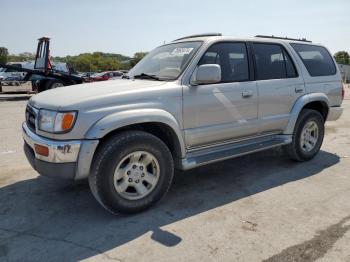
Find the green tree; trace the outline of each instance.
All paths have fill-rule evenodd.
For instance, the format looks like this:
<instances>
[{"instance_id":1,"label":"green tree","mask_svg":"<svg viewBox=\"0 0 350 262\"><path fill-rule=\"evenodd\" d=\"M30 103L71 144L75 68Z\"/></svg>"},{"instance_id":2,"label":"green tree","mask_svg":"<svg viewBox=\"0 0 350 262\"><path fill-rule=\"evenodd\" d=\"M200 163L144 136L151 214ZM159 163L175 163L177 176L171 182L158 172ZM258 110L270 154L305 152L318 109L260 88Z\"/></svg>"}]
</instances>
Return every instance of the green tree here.
<instances>
[{"instance_id":1,"label":"green tree","mask_svg":"<svg viewBox=\"0 0 350 262\"><path fill-rule=\"evenodd\" d=\"M340 51L338 52L334 55L334 57L335 59L338 64L345 64L349 65L350 63L350 56L348 52L344 51Z\"/></svg>"},{"instance_id":2,"label":"green tree","mask_svg":"<svg viewBox=\"0 0 350 262\"><path fill-rule=\"evenodd\" d=\"M0 63L4 63L3 64L7 63L8 59L8 54L9 56L8 49L4 47L0 47Z\"/></svg>"},{"instance_id":3,"label":"green tree","mask_svg":"<svg viewBox=\"0 0 350 262\"><path fill-rule=\"evenodd\" d=\"M143 57L147 55L147 52L139 52L135 53L133 57L130 61L130 66L131 68L135 66Z\"/></svg>"},{"instance_id":4,"label":"green tree","mask_svg":"<svg viewBox=\"0 0 350 262\"><path fill-rule=\"evenodd\" d=\"M116 70L127 69L131 68L129 63L132 58L119 54L105 53L99 52L92 53L83 53L76 56L67 56L63 57L55 56L51 57L52 62L58 62L67 63L68 66L78 71L83 72L94 72ZM33 61L35 58L35 54L29 53L28 52L15 55L8 55L7 62L12 62Z\"/></svg>"}]
</instances>

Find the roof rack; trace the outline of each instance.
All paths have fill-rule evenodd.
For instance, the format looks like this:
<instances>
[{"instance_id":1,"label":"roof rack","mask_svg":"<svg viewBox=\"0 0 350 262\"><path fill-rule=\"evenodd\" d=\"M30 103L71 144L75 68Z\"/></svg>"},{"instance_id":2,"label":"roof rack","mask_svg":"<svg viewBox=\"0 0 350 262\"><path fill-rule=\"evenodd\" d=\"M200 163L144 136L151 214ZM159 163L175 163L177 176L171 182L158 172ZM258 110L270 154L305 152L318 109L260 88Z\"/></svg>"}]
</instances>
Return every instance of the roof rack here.
<instances>
[{"instance_id":1,"label":"roof rack","mask_svg":"<svg viewBox=\"0 0 350 262\"><path fill-rule=\"evenodd\" d=\"M310 41L305 38L298 39L285 37L278 37L271 35L272 36L262 35L257 35L254 37L263 38L269 38L274 39L289 40L296 41L307 42L311 43L313 41Z\"/></svg>"},{"instance_id":2,"label":"roof rack","mask_svg":"<svg viewBox=\"0 0 350 262\"><path fill-rule=\"evenodd\" d=\"M175 41L191 38L201 37L216 36L222 36L222 34L220 33L207 33L203 34L198 34L187 36L173 40L173 42Z\"/></svg>"}]
</instances>

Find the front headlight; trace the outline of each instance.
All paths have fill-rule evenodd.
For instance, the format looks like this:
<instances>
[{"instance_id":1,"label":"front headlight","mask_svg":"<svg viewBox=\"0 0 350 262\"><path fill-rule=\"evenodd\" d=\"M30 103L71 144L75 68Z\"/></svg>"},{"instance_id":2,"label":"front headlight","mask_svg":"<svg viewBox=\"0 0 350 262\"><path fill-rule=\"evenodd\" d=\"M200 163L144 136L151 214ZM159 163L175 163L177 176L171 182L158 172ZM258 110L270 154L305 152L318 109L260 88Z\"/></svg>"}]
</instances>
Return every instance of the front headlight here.
<instances>
[{"instance_id":1,"label":"front headlight","mask_svg":"<svg viewBox=\"0 0 350 262\"><path fill-rule=\"evenodd\" d=\"M39 112L38 125L38 129L42 131L53 133L64 133L69 131L73 128L77 114L78 113L74 111L68 112L58 112L50 110L42 109L40 109Z\"/></svg>"}]
</instances>

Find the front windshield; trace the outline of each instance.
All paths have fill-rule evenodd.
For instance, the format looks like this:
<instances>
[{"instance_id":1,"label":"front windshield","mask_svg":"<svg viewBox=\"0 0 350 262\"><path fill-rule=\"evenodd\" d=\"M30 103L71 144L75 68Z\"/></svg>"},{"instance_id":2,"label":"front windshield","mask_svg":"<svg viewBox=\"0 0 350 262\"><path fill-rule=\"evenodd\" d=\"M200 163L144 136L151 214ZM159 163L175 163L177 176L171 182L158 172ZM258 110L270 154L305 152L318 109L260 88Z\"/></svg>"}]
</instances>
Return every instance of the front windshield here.
<instances>
[{"instance_id":1,"label":"front windshield","mask_svg":"<svg viewBox=\"0 0 350 262\"><path fill-rule=\"evenodd\" d=\"M173 80L177 79L193 56L202 44L202 41L195 41L193 42L186 42L170 44L161 46L155 49L148 54L133 68L131 70L128 75L130 77L140 76L145 74L153 76L161 80Z\"/></svg>"}]
</instances>

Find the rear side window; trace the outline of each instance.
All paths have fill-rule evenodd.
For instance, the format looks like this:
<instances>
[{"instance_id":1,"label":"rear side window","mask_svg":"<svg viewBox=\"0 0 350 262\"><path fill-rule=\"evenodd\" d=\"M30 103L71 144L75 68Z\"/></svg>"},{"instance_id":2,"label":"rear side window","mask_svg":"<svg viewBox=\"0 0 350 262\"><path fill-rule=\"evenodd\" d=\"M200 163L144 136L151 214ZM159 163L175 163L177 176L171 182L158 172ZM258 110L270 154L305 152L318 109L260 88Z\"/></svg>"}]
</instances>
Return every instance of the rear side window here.
<instances>
[{"instance_id":1,"label":"rear side window","mask_svg":"<svg viewBox=\"0 0 350 262\"><path fill-rule=\"evenodd\" d=\"M298 76L297 72L293 63L290 57L283 47L277 44L254 43L254 53L256 65L257 80L279 79L288 78L293 78Z\"/></svg>"},{"instance_id":2,"label":"rear side window","mask_svg":"<svg viewBox=\"0 0 350 262\"><path fill-rule=\"evenodd\" d=\"M328 51L324 47L318 46L301 44L291 43L291 45L298 54L303 62L310 75L314 77L317 76L323 76L334 75L336 72L336 68L332 58Z\"/></svg>"}]
</instances>

